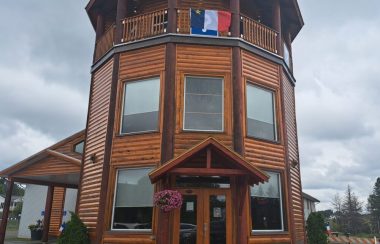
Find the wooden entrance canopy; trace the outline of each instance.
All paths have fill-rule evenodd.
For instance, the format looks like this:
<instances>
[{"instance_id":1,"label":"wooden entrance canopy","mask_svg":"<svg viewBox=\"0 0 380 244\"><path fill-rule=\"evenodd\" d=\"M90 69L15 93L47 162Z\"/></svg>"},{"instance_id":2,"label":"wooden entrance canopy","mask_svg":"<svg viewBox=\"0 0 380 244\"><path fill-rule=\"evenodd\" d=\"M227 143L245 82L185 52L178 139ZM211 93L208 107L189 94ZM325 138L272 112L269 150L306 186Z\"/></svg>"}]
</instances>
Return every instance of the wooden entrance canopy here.
<instances>
[{"instance_id":1,"label":"wooden entrance canopy","mask_svg":"<svg viewBox=\"0 0 380 244\"><path fill-rule=\"evenodd\" d=\"M246 176L250 185L257 184L268 180L269 176L246 160L241 156L225 146L213 137L209 137L184 153L173 159L165 163L158 168L152 171L149 175L151 182L154 183L163 178L169 174L187 175L208 176Z\"/></svg>"},{"instance_id":2,"label":"wooden entrance canopy","mask_svg":"<svg viewBox=\"0 0 380 244\"><path fill-rule=\"evenodd\" d=\"M56 187L71 188L78 188L81 166L82 154L74 152L74 146L84 140L85 135L85 131L83 130L59 142L20 162L9 167L0 172L0 177L6 178L7 187L3 215L0 228L0 244L4 243L5 233L9 211L10 203L14 182L29 184L43 185L48 186L48 190L45 207L43 242L47 242L48 238L52 208L55 193L54 188ZM60 226L60 220L58 224Z\"/></svg>"}]
</instances>

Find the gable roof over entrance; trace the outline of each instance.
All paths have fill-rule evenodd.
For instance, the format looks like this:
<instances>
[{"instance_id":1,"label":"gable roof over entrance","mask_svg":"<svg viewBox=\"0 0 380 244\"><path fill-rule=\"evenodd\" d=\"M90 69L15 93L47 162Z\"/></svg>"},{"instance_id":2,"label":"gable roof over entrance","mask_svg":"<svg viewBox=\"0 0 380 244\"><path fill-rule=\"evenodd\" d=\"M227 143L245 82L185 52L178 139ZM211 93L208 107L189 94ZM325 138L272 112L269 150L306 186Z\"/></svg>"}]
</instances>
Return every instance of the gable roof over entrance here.
<instances>
[{"instance_id":1,"label":"gable roof over entrance","mask_svg":"<svg viewBox=\"0 0 380 244\"><path fill-rule=\"evenodd\" d=\"M260 183L268 180L269 176L264 172L259 169L235 152L228 148L212 137L210 137L177 157L167 162L158 168L152 171L149 175L151 182L154 183L163 178L169 174L189 175L210 176L247 176L249 184L252 185Z\"/></svg>"}]
</instances>

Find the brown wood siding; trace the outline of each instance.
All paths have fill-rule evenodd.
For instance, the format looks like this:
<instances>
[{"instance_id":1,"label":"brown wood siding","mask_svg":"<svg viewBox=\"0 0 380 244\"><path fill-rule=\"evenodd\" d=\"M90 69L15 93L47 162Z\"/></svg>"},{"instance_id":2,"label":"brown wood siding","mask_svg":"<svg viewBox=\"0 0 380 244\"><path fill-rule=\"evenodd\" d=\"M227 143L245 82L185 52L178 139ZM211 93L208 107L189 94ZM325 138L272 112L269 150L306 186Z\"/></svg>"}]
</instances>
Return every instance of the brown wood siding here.
<instances>
[{"instance_id":1,"label":"brown wood siding","mask_svg":"<svg viewBox=\"0 0 380 244\"><path fill-rule=\"evenodd\" d=\"M112 152L112 159L111 164L116 166L135 165L151 165L158 164L160 160L161 144L161 135L158 133L152 133L154 134L149 134L129 136L123 136L114 138Z\"/></svg>"},{"instance_id":2,"label":"brown wood siding","mask_svg":"<svg viewBox=\"0 0 380 244\"><path fill-rule=\"evenodd\" d=\"M198 46L182 45L177 45L176 60L177 58L176 71L176 126L174 152L175 156L179 155L208 137L211 136L219 140L228 147L233 148L232 129L232 101L231 76L232 54L231 48L221 47ZM212 77L220 77L224 79L224 133L215 133L183 131L184 86L184 79L186 75Z\"/></svg>"},{"instance_id":3,"label":"brown wood siding","mask_svg":"<svg viewBox=\"0 0 380 244\"><path fill-rule=\"evenodd\" d=\"M73 173L79 173L81 167L77 165L77 164L62 160L52 156L49 156L44 159L23 169L23 170L12 175L13 177L32 176L56 175L59 175Z\"/></svg>"},{"instance_id":4,"label":"brown wood siding","mask_svg":"<svg viewBox=\"0 0 380 244\"><path fill-rule=\"evenodd\" d=\"M167 0L144 0L146 1L141 1L141 5L140 6L139 5L140 13L144 13L151 12L167 8L168 2Z\"/></svg>"},{"instance_id":5,"label":"brown wood siding","mask_svg":"<svg viewBox=\"0 0 380 244\"><path fill-rule=\"evenodd\" d=\"M119 79L122 81L139 78L148 77L154 75L159 76L161 71L165 70L165 46L161 45L162 46L157 46L129 52L122 53L120 56L120 62Z\"/></svg>"},{"instance_id":6,"label":"brown wood siding","mask_svg":"<svg viewBox=\"0 0 380 244\"><path fill-rule=\"evenodd\" d=\"M279 66L271 62L257 56L246 51L242 51L242 62L243 76L247 77L248 80L256 82L259 82L264 86L275 88L279 88Z\"/></svg>"},{"instance_id":7,"label":"brown wood siding","mask_svg":"<svg viewBox=\"0 0 380 244\"><path fill-rule=\"evenodd\" d=\"M183 9L184 8L192 8L201 9L220 10L229 10L230 4L228 0L214 0L210 1L202 0L178 0L179 4L179 7Z\"/></svg>"},{"instance_id":8,"label":"brown wood siding","mask_svg":"<svg viewBox=\"0 0 380 244\"><path fill-rule=\"evenodd\" d=\"M290 163L294 160L298 162L299 161L298 148L297 132L296 121L294 87L284 74L282 78L284 90L284 96L285 120L287 133L288 155L289 157L288 162ZM293 218L295 226L295 235L297 241L304 241L304 223L303 208L302 191L300 175L300 169L299 164L295 167L290 166L290 183L291 193L293 205Z\"/></svg>"},{"instance_id":9,"label":"brown wood siding","mask_svg":"<svg viewBox=\"0 0 380 244\"><path fill-rule=\"evenodd\" d=\"M105 141L106 137L111 87L113 64L113 59L112 59L97 71L95 73L93 79L93 86L91 92L91 99L89 109L89 118L87 132L86 144L81 187L81 191L78 209L79 216L86 225L92 230L95 228L98 221L99 201L101 186L102 174L104 159ZM92 155L96 155L94 164L90 159Z\"/></svg>"},{"instance_id":10,"label":"brown wood siding","mask_svg":"<svg viewBox=\"0 0 380 244\"><path fill-rule=\"evenodd\" d=\"M54 190L53 200L51 213L50 224L49 235L55 236L59 236L60 234L59 228L60 228L62 221L62 214L64 205L65 193L65 188L61 187L55 187Z\"/></svg>"},{"instance_id":11,"label":"brown wood siding","mask_svg":"<svg viewBox=\"0 0 380 244\"><path fill-rule=\"evenodd\" d=\"M263 168L284 169L285 165L285 155L284 146L280 144L270 143L262 141L255 140L251 138L245 138L245 157L248 161L253 163L255 166Z\"/></svg>"},{"instance_id":12,"label":"brown wood siding","mask_svg":"<svg viewBox=\"0 0 380 244\"><path fill-rule=\"evenodd\" d=\"M165 67L165 46L157 46L153 47L124 53L121 54L120 59L119 86L118 84L117 100L114 136L112 150L112 155L111 164L119 166L134 165L153 165L159 163L161 155L161 129L157 132L134 135L120 135L120 126L123 102L124 82L126 82L137 79L143 79L149 77L161 77L161 84L160 88L161 92L161 101L163 94L162 77Z\"/></svg>"},{"instance_id":13,"label":"brown wood siding","mask_svg":"<svg viewBox=\"0 0 380 244\"><path fill-rule=\"evenodd\" d=\"M62 145L60 145L57 147L53 147L52 150L53 150L75 158L80 160L82 159L82 155L78 153L74 152L74 145L78 143L83 140L84 140L85 136L84 132L83 134L67 142Z\"/></svg>"}]
</instances>

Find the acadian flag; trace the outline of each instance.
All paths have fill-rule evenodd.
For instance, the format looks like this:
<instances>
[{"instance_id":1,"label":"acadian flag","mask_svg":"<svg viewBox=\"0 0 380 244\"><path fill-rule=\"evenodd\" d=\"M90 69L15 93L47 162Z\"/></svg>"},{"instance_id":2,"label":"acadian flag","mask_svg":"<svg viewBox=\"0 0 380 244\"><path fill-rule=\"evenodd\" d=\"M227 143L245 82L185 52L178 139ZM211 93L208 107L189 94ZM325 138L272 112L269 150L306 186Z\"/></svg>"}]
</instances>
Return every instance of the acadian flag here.
<instances>
[{"instance_id":1,"label":"acadian flag","mask_svg":"<svg viewBox=\"0 0 380 244\"><path fill-rule=\"evenodd\" d=\"M191 9L191 29L192 34L211 35L217 36L218 32L223 32L228 31L231 23L231 12L212 10L201 10Z\"/></svg>"}]
</instances>

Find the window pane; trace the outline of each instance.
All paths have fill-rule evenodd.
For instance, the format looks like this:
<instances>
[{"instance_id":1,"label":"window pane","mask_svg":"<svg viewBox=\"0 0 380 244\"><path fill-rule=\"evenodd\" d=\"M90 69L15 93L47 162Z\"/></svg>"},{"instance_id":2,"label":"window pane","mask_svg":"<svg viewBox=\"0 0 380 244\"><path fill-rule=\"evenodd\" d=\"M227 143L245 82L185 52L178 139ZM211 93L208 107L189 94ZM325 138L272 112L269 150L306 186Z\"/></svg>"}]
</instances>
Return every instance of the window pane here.
<instances>
[{"instance_id":1,"label":"window pane","mask_svg":"<svg viewBox=\"0 0 380 244\"><path fill-rule=\"evenodd\" d=\"M152 79L141 81L136 82L126 83L125 89L124 108L122 122L122 133L127 133L149 131L158 130L158 122L159 100L160 82L159 78Z\"/></svg>"},{"instance_id":2,"label":"window pane","mask_svg":"<svg viewBox=\"0 0 380 244\"><path fill-rule=\"evenodd\" d=\"M74 146L74 151L78 153L83 154L84 141L82 141L78 143Z\"/></svg>"},{"instance_id":3,"label":"window pane","mask_svg":"<svg viewBox=\"0 0 380 244\"><path fill-rule=\"evenodd\" d=\"M148 174L152 169L145 168L143 169L137 169L119 170L118 173L114 211L113 229L151 229L153 205L153 186L149 181Z\"/></svg>"},{"instance_id":4,"label":"window pane","mask_svg":"<svg viewBox=\"0 0 380 244\"><path fill-rule=\"evenodd\" d=\"M283 230L282 205L282 201L280 191L280 177L278 173L267 172L270 177L268 182L263 184L261 183L257 186L251 187L251 216L252 220L253 230Z\"/></svg>"},{"instance_id":5,"label":"window pane","mask_svg":"<svg viewBox=\"0 0 380 244\"><path fill-rule=\"evenodd\" d=\"M223 127L222 114L208 114L190 113L186 113L185 116L185 129L196 130L218 131L222 131Z\"/></svg>"},{"instance_id":6,"label":"window pane","mask_svg":"<svg viewBox=\"0 0 380 244\"><path fill-rule=\"evenodd\" d=\"M184 129L193 130L222 131L223 129L223 79L217 78L193 77L186 77L185 86L185 102L184 125Z\"/></svg>"},{"instance_id":7,"label":"window pane","mask_svg":"<svg viewBox=\"0 0 380 244\"><path fill-rule=\"evenodd\" d=\"M255 86L249 85L247 87L247 129L248 135L264 139L272 140L276 140L275 120L274 113L274 101L273 92Z\"/></svg>"}]
</instances>

